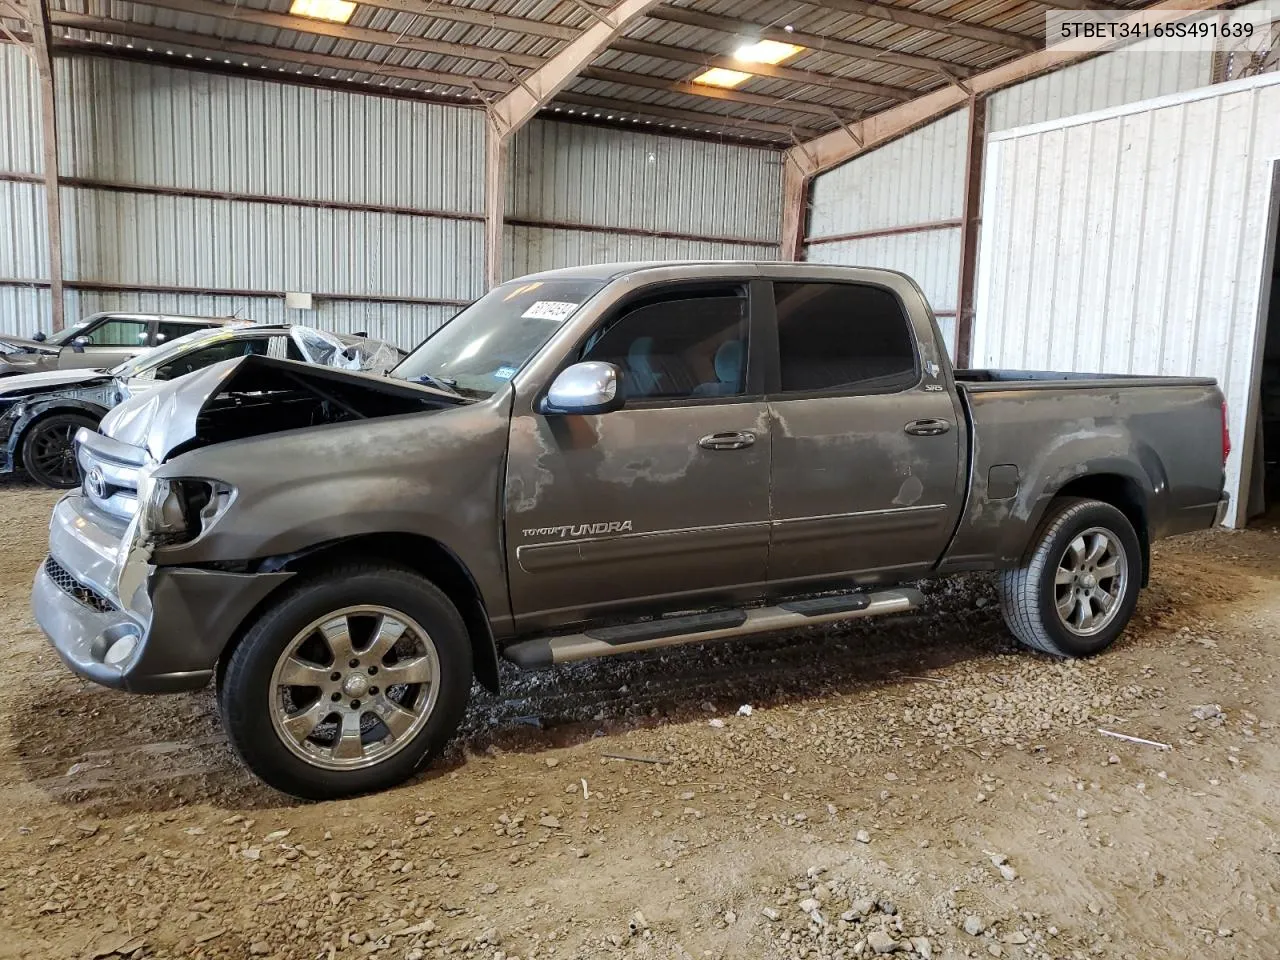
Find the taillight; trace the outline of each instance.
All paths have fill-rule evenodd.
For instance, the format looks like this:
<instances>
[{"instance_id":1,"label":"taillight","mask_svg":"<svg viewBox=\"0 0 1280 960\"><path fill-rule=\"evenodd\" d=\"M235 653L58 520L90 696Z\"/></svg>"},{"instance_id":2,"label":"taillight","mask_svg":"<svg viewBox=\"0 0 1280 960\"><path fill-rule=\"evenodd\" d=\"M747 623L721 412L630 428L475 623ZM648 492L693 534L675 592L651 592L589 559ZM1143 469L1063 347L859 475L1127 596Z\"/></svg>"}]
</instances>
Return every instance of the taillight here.
<instances>
[{"instance_id":1,"label":"taillight","mask_svg":"<svg viewBox=\"0 0 1280 960\"><path fill-rule=\"evenodd\" d=\"M1225 398L1221 405L1221 450L1224 467L1231 451L1231 445L1228 422L1228 406Z\"/></svg>"}]
</instances>

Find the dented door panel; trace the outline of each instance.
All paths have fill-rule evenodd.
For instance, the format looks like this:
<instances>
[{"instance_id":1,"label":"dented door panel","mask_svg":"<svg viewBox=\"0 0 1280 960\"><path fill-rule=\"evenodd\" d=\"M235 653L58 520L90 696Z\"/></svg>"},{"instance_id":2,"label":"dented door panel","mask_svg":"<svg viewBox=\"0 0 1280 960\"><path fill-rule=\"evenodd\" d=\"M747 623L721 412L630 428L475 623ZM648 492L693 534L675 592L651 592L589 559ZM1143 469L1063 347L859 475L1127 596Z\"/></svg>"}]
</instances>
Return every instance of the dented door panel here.
<instances>
[{"instance_id":1,"label":"dented door panel","mask_svg":"<svg viewBox=\"0 0 1280 960\"><path fill-rule=\"evenodd\" d=\"M512 607L520 627L571 622L637 603L667 605L671 599L763 582L768 541L769 423L764 402L704 402L668 407L626 409L599 416L548 417L532 412L512 417L505 492L506 538ZM721 432L752 432L756 441L743 449L711 450L699 445L701 438Z\"/></svg>"},{"instance_id":2,"label":"dented door panel","mask_svg":"<svg viewBox=\"0 0 1280 960\"><path fill-rule=\"evenodd\" d=\"M844 578L867 579L898 578L929 569L941 553L955 525L961 503L956 495L963 431L957 428L950 394L912 390L897 394L772 400L770 406L774 416L772 538L768 574L772 583ZM915 437L904 430L910 422L927 418L948 420L953 426L942 434Z\"/></svg>"}]
</instances>

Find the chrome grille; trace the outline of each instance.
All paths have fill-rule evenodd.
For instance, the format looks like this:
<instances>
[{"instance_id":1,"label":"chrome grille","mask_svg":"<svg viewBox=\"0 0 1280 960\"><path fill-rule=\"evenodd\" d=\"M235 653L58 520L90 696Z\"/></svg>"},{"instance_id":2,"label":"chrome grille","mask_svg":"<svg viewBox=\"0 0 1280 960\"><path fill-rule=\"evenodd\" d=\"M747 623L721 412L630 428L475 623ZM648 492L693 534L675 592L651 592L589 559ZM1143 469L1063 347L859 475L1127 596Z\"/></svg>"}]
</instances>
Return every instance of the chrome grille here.
<instances>
[{"instance_id":1,"label":"chrome grille","mask_svg":"<svg viewBox=\"0 0 1280 960\"><path fill-rule=\"evenodd\" d=\"M105 454L102 450L86 442L86 430L77 435L76 453L83 479L82 491L93 505L111 515L127 521L137 512L137 491L139 480L139 466L134 463L123 462Z\"/></svg>"},{"instance_id":2,"label":"chrome grille","mask_svg":"<svg viewBox=\"0 0 1280 960\"><path fill-rule=\"evenodd\" d=\"M101 613L115 612L117 608L113 603L91 588L81 583L50 555L44 563L44 571L59 588L83 605Z\"/></svg>"}]
</instances>

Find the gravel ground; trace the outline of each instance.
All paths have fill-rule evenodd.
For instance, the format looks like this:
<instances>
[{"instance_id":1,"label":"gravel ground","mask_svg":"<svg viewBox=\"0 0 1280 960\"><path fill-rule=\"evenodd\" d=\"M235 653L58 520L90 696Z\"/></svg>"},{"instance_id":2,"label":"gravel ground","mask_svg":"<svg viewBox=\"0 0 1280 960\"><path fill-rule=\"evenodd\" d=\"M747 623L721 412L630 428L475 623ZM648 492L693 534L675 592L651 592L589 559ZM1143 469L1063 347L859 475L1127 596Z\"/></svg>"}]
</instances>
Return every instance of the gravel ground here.
<instances>
[{"instance_id":1,"label":"gravel ground","mask_svg":"<svg viewBox=\"0 0 1280 960\"><path fill-rule=\"evenodd\" d=\"M1274 526L1163 542L1133 626L1112 651L1094 661L1061 663L1015 648L1002 628L985 578L931 584L924 615L570 666L538 674L508 673L502 697L477 693L463 733L447 757L412 783L374 798L299 805L254 783L233 760L218 729L211 695L135 698L79 683L46 647L26 608L30 578L42 557L51 493L12 483L0 488L0 887L0 958L435 958L857 958L897 952L908 957L1155 958L1280 957L1280 755L1275 665L1280 648L1280 532ZM1169 744L1168 751L1101 735L1099 727Z\"/></svg>"}]
</instances>

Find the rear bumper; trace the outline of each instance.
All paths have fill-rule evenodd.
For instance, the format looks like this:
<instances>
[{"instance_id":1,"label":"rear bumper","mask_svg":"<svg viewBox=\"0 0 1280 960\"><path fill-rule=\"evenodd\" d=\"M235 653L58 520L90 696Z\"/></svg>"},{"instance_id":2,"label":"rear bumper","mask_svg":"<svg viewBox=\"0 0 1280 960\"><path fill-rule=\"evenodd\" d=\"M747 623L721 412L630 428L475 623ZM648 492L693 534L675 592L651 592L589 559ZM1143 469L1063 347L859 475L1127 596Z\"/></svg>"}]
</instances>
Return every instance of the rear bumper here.
<instances>
[{"instance_id":1,"label":"rear bumper","mask_svg":"<svg viewBox=\"0 0 1280 960\"><path fill-rule=\"evenodd\" d=\"M31 603L36 620L63 661L77 674L100 685L137 693L166 693L197 689L206 685L226 644L255 607L292 573L242 574L178 567L155 567L142 560L120 560L128 549L117 534L98 525L78 494L70 494L56 505L50 528L50 558L36 574ZM125 582L138 584L129 598L121 598L116 587L123 571Z\"/></svg>"}]
</instances>

